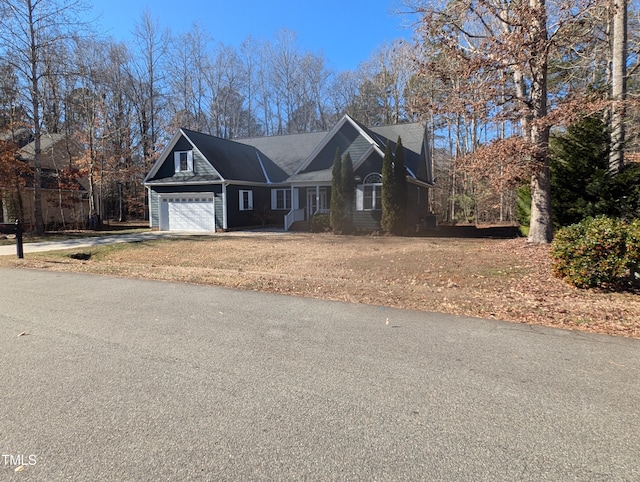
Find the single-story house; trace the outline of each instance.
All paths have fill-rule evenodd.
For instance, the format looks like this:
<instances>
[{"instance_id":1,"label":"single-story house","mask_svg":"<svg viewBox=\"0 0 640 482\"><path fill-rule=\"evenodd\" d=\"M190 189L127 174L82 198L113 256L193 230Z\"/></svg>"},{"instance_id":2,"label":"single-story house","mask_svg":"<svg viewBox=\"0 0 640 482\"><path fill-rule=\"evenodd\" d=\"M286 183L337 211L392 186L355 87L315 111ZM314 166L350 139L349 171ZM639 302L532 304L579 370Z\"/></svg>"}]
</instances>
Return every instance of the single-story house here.
<instances>
[{"instance_id":1,"label":"single-story house","mask_svg":"<svg viewBox=\"0 0 640 482\"><path fill-rule=\"evenodd\" d=\"M408 194L407 225L414 226L424 222L428 216L428 189L433 183L427 136L423 123L411 123L368 128L346 115L330 131L246 139L228 140L181 128L170 141L144 180L144 184L148 191L151 227L161 230L210 231L256 226L266 221L270 224L283 226L286 231L295 223L308 221L314 214L329 213L333 162L337 149L344 155L349 153L353 163L357 188L354 210L354 227L360 230L375 230L380 228L382 179L381 175L385 146L390 141L395 152L397 137L402 139L409 190Z\"/></svg>"}]
</instances>

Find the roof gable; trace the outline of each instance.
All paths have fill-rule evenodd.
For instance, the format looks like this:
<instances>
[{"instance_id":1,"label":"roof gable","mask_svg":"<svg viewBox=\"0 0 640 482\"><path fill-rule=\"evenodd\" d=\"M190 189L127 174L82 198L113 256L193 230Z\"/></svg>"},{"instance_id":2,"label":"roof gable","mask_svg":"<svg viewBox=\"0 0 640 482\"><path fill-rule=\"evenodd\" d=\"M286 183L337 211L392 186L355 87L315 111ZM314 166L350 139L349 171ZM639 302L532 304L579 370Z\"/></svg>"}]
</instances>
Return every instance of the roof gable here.
<instances>
[{"instance_id":1,"label":"roof gable","mask_svg":"<svg viewBox=\"0 0 640 482\"><path fill-rule=\"evenodd\" d=\"M62 134L55 133L51 134L46 133L41 135L40 142L41 155L40 156L41 168L46 169L57 170L69 167L81 156L82 150L81 146L73 139ZM18 153L19 158L32 164L35 159L35 141L32 141L20 149Z\"/></svg>"},{"instance_id":2,"label":"roof gable","mask_svg":"<svg viewBox=\"0 0 640 482\"><path fill-rule=\"evenodd\" d=\"M346 115L325 135L324 138L311 153L296 172L296 174L302 174L331 168L338 148L342 156L349 153L354 163L354 169L361 161L365 155L368 155L371 149L380 149L380 147L372 137L357 124L350 116Z\"/></svg>"},{"instance_id":3,"label":"roof gable","mask_svg":"<svg viewBox=\"0 0 640 482\"><path fill-rule=\"evenodd\" d=\"M433 178L431 157L426 126L421 123L410 123L408 124L398 124L368 128L363 126L362 128L370 132L372 136L391 142L392 149L395 153L397 138L401 138L403 147L405 152L405 164L409 174L419 180L433 185Z\"/></svg>"},{"instance_id":4,"label":"roof gable","mask_svg":"<svg viewBox=\"0 0 640 482\"><path fill-rule=\"evenodd\" d=\"M280 183L287 179L287 173L257 149L251 146L186 129L180 129L165 149L147 176L144 182L151 182L159 179L175 181L233 181L263 183ZM194 154L194 173L174 173L172 153L179 150L185 150L190 147L200 155ZM197 164L198 158L202 162Z\"/></svg>"}]
</instances>

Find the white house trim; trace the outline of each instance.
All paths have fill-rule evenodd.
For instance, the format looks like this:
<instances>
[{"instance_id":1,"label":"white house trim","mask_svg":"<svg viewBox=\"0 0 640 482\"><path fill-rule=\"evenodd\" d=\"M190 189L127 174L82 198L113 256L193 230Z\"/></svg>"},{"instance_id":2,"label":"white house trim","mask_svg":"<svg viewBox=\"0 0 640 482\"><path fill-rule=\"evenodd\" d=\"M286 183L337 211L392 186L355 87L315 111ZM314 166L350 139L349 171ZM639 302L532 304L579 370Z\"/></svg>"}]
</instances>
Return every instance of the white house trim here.
<instances>
[{"instance_id":1,"label":"white house trim","mask_svg":"<svg viewBox=\"0 0 640 482\"><path fill-rule=\"evenodd\" d=\"M268 175L261 158L260 154L256 149L256 155L257 157L264 176L266 180L267 184L272 184L272 183Z\"/></svg>"},{"instance_id":2,"label":"white house trim","mask_svg":"<svg viewBox=\"0 0 640 482\"><path fill-rule=\"evenodd\" d=\"M227 188L227 184L225 183L222 187L222 192L223 214L223 229L226 230L228 229L228 221L227 217L228 205Z\"/></svg>"},{"instance_id":3,"label":"white house trim","mask_svg":"<svg viewBox=\"0 0 640 482\"><path fill-rule=\"evenodd\" d=\"M353 170L355 171L360 168L360 167L366 160L374 151L378 153L381 157L382 159L384 156L384 152L380 150L377 146L378 145L371 145L367 150L359 159L354 162L353 166Z\"/></svg>"},{"instance_id":4,"label":"white house trim","mask_svg":"<svg viewBox=\"0 0 640 482\"><path fill-rule=\"evenodd\" d=\"M419 179L408 176L406 178L408 183L409 182L415 185L427 188L431 188L435 185L434 184L419 180Z\"/></svg>"},{"instance_id":5,"label":"white house trim","mask_svg":"<svg viewBox=\"0 0 640 482\"><path fill-rule=\"evenodd\" d=\"M192 181L175 181L157 182L145 183L145 186L149 187L160 186L174 186L195 185L217 185L222 184L225 182L222 180L207 181L201 180L194 180Z\"/></svg>"},{"instance_id":6,"label":"white house trim","mask_svg":"<svg viewBox=\"0 0 640 482\"><path fill-rule=\"evenodd\" d=\"M153 178L157 173L160 168L163 164L168 155L173 149L182 135L183 135L182 129L179 129L164 149L158 158L145 178L143 182L147 183L147 180Z\"/></svg>"},{"instance_id":7,"label":"white house trim","mask_svg":"<svg viewBox=\"0 0 640 482\"><path fill-rule=\"evenodd\" d=\"M149 217L149 227L153 229L153 220L152 207L152 203L150 202L148 203ZM152 192L150 187L147 187L147 199L151 200L152 198ZM159 210L159 205L158 208Z\"/></svg>"}]
</instances>

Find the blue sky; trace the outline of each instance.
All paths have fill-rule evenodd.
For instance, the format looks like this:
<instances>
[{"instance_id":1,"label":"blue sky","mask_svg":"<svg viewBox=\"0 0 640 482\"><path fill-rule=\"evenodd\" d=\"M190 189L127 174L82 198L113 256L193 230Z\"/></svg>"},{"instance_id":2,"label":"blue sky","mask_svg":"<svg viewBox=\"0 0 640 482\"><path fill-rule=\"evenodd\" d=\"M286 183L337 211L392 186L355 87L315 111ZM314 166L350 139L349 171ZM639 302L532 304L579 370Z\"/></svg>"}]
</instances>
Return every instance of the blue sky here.
<instances>
[{"instance_id":1,"label":"blue sky","mask_svg":"<svg viewBox=\"0 0 640 482\"><path fill-rule=\"evenodd\" d=\"M401 0L269 0L228 0L224 1L198 0L92 0L93 14L99 16L97 29L111 36L117 41L127 41L144 10L149 10L154 18L163 26L170 27L174 34L186 32L196 21L218 42L237 47L249 35L257 39L272 40L276 31L284 28L297 34L298 45L301 49L318 54L323 53L330 68L340 71L354 69L378 47L399 38L409 39L413 33L406 26L411 19L394 13L401 8Z\"/></svg>"}]
</instances>

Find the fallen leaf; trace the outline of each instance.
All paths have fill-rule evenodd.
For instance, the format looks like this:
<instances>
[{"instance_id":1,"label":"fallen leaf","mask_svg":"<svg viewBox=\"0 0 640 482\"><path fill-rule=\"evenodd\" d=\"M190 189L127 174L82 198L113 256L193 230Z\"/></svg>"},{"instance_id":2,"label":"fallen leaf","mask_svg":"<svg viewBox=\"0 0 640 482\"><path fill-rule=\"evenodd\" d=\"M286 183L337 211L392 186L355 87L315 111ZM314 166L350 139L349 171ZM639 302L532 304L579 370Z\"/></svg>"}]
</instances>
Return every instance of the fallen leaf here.
<instances>
[{"instance_id":1,"label":"fallen leaf","mask_svg":"<svg viewBox=\"0 0 640 482\"><path fill-rule=\"evenodd\" d=\"M25 336L29 335L30 334L26 331L24 331L18 335L18 337Z\"/></svg>"},{"instance_id":2,"label":"fallen leaf","mask_svg":"<svg viewBox=\"0 0 640 482\"><path fill-rule=\"evenodd\" d=\"M14 471L14 472L19 473L17 472L21 472L25 470L25 466L21 465L17 467L16 467Z\"/></svg>"}]
</instances>

